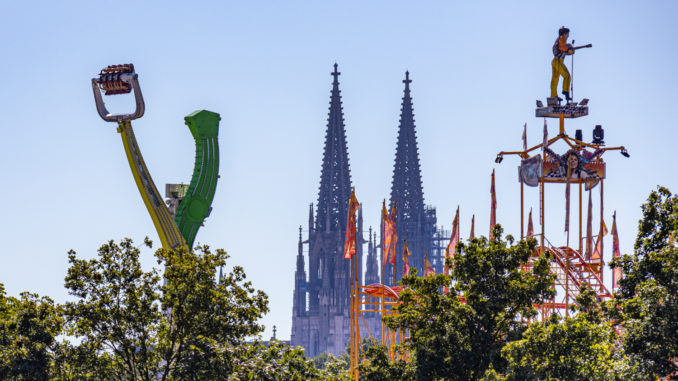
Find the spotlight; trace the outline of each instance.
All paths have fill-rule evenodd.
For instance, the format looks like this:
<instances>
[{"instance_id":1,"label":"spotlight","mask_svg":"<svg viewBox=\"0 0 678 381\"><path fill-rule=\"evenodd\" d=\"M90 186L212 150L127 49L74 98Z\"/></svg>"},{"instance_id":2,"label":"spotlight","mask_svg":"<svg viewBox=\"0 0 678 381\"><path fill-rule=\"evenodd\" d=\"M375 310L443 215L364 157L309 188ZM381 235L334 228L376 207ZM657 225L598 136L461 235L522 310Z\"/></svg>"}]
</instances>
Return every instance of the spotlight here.
<instances>
[{"instance_id":1,"label":"spotlight","mask_svg":"<svg viewBox=\"0 0 678 381\"><path fill-rule=\"evenodd\" d=\"M584 98L579 102L579 106L586 106L588 104L589 100L588 98Z\"/></svg>"},{"instance_id":2,"label":"spotlight","mask_svg":"<svg viewBox=\"0 0 678 381\"><path fill-rule=\"evenodd\" d=\"M536 104L538 108L542 108L543 106L543 102L540 100L536 100Z\"/></svg>"},{"instance_id":3,"label":"spotlight","mask_svg":"<svg viewBox=\"0 0 678 381\"><path fill-rule=\"evenodd\" d=\"M582 131L581 129L577 129L575 132L575 139L581 142L582 140L583 142L583 136Z\"/></svg>"},{"instance_id":4,"label":"spotlight","mask_svg":"<svg viewBox=\"0 0 678 381\"><path fill-rule=\"evenodd\" d=\"M495 160L495 163L499 164L500 163L503 161L503 156L500 154L498 154Z\"/></svg>"},{"instance_id":5,"label":"spotlight","mask_svg":"<svg viewBox=\"0 0 678 381\"><path fill-rule=\"evenodd\" d=\"M593 138L592 143L597 145L601 145L604 144L604 130L601 125L596 125L593 131Z\"/></svg>"},{"instance_id":6,"label":"spotlight","mask_svg":"<svg viewBox=\"0 0 678 381\"><path fill-rule=\"evenodd\" d=\"M622 148L620 152L624 157L629 158L630 156L630 155L626 149L624 148Z\"/></svg>"}]
</instances>

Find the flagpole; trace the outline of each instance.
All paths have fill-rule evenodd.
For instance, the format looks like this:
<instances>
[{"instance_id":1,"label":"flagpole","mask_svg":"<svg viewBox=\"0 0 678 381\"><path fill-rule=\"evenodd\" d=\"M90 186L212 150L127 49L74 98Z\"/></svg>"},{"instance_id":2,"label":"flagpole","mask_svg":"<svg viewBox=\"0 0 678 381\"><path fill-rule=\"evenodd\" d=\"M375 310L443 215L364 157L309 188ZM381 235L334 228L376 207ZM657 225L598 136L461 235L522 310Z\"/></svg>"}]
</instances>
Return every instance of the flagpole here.
<instances>
[{"instance_id":1,"label":"flagpole","mask_svg":"<svg viewBox=\"0 0 678 381\"><path fill-rule=\"evenodd\" d=\"M523 228L524 226L524 198L523 194L524 190L524 186L522 180L520 182L521 210L521 239L525 239L524 232ZM527 156L526 126L526 122L524 125L523 137L523 147L524 155ZM521 159L525 157L521 155Z\"/></svg>"},{"instance_id":2,"label":"flagpole","mask_svg":"<svg viewBox=\"0 0 678 381\"><path fill-rule=\"evenodd\" d=\"M381 319L381 341L383 346L385 346L385 325L383 319L385 313L384 302L384 271L385 267L383 251L384 251L384 225L383 220L384 216L382 214L381 232L381 236L382 240L381 249L382 266L381 275L381 313L380 311Z\"/></svg>"},{"instance_id":3,"label":"flagpole","mask_svg":"<svg viewBox=\"0 0 678 381\"><path fill-rule=\"evenodd\" d=\"M579 251L580 255L583 254L582 237L582 181L583 180L579 179L579 244Z\"/></svg>"},{"instance_id":4,"label":"flagpole","mask_svg":"<svg viewBox=\"0 0 678 381\"><path fill-rule=\"evenodd\" d=\"M354 320L355 314L354 307L354 303L353 283L353 270L352 272L353 264L353 256L350 256L350 267L351 265L350 274L350 279L351 283L350 292L350 327L351 337L350 339L351 351L350 368L351 374L355 376L355 348L354 325Z\"/></svg>"},{"instance_id":5,"label":"flagpole","mask_svg":"<svg viewBox=\"0 0 678 381\"><path fill-rule=\"evenodd\" d=\"M601 177L600 182L600 231L603 232L603 225L606 223L603 219L603 180ZM603 282L603 267L605 262L603 252L603 238L601 235L600 240L600 281Z\"/></svg>"},{"instance_id":6,"label":"flagpole","mask_svg":"<svg viewBox=\"0 0 678 381\"><path fill-rule=\"evenodd\" d=\"M354 327L356 335L355 342L356 347L355 358L356 370L355 368L356 375L356 379L360 378L359 377L359 369L358 371L359 358L361 347L361 343L359 323L360 306L359 302L358 287L358 278L357 269L358 265L357 260L352 261L353 272L354 272L353 276L354 284L353 282L354 296ZM357 255L353 255L352 258ZM356 249L357 252L357 246Z\"/></svg>"}]
</instances>

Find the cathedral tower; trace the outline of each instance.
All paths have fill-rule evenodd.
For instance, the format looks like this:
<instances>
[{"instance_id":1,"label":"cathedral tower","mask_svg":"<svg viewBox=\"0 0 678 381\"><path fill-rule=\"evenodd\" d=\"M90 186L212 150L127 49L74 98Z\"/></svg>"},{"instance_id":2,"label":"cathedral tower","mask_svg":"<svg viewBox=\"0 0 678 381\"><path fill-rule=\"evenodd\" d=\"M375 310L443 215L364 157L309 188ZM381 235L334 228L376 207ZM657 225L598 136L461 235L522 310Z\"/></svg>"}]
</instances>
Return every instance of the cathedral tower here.
<instances>
[{"instance_id":1,"label":"cathedral tower","mask_svg":"<svg viewBox=\"0 0 678 381\"><path fill-rule=\"evenodd\" d=\"M439 248L435 243L434 236L436 229L436 213L435 208L424 205L423 189L414 119L413 106L411 97L409 72L405 72L405 85L400 118L390 199L390 206L396 201L396 224L398 235L398 242L395 253L396 257L395 273L396 283L401 277L403 263L402 259L403 247L403 240L406 239L411 254L409 260L411 268L416 267L419 275L424 275L424 255L428 252L428 257L439 272L442 261ZM392 265L386 265L385 270L385 284L392 284Z\"/></svg>"},{"instance_id":2,"label":"cathedral tower","mask_svg":"<svg viewBox=\"0 0 678 381\"><path fill-rule=\"evenodd\" d=\"M349 342L349 313L350 261L343 259L344 242L349 199L351 192L351 182L342 105L338 78L340 74L335 63L332 74L333 78L317 205L314 218L312 204L310 209L308 241L303 241L297 261L297 271L295 277L295 283L291 345L306 347L306 356L314 356L323 352L341 354ZM362 213L360 209L358 219L358 243L357 248L358 274L362 274ZM307 279L303 267L303 243L308 244L309 271ZM307 299L302 309L297 306Z\"/></svg>"}]
</instances>

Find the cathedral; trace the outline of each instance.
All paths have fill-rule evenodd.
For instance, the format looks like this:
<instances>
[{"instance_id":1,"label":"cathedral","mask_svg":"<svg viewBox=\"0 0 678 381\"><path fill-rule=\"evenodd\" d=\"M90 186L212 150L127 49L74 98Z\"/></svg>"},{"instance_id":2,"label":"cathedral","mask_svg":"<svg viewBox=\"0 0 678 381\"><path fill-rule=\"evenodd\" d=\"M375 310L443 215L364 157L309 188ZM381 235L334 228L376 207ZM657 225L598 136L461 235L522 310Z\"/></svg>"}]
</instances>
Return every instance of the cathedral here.
<instances>
[{"instance_id":1,"label":"cathedral","mask_svg":"<svg viewBox=\"0 0 678 381\"><path fill-rule=\"evenodd\" d=\"M345 351L350 339L349 304L350 277L349 266L350 261L343 259L344 242L349 200L352 188L341 97L339 87L339 74L336 63L334 67L328 121L326 131L318 198L315 209L312 203L309 208L308 237L304 240L300 226L293 295L291 345L305 347L307 357L313 357L323 352L338 355ZM437 272L441 272L443 267L443 247L450 238L436 228L436 209L424 203L423 189L416 136L409 73L406 71L404 94L402 104L390 198L390 206L396 201L396 223L399 239L396 249L395 282L401 278L402 264L403 236L406 240L411 253L409 265L423 275L425 254L433 264ZM357 229L357 275L361 284L380 283L382 274L386 284L393 284L392 265L381 266L381 235L369 228L367 241L365 238L361 208L358 212ZM361 326L361 331L367 328L374 335L380 335L380 317L367 315ZM363 248L367 244L364 278L363 273ZM304 257L304 245L307 245L308 256Z\"/></svg>"}]
</instances>

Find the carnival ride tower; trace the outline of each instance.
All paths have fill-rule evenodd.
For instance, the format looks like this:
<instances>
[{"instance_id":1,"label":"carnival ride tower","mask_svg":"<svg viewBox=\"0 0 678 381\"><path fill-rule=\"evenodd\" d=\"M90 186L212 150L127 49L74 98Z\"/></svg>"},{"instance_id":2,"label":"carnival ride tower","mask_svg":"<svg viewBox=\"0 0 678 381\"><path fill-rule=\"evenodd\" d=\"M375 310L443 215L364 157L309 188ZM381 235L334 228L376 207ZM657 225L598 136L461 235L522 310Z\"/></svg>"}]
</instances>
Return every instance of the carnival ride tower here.
<instances>
[{"instance_id":1,"label":"carnival ride tower","mask_svg":"<svg viewBox=\"0 0 678 381\"><path fill-rule=\"evenodd\" d=\"M541 304L539 311L542 319L554 313L564 316L569 315L569 307L574 301L583 285L595 291L600 301L613 297L604 280L603 236L608 232L604 222L604 181L606 177L606 163L602 157L605 152L618 149L624 157L630 157L624 146L605 147L604 131L600 125L595 125L592 142L583 142L582 130L576 130L575 137L568 136L565 129L565 120L588 116L589 100L585 98L578 102L571 101L563 105L555 98L547 98L546 107L541 100L537 100L536 118L544 118L544 135L542 143L529 148L523 134L523 150L499 152L495 161L500 164L505 155L517 155L522 159L519 167L521 218L521 238L538 238L539 246L527 265L528 269L536 258L549 252L551 273L555 275L555 298ZM566 241L564 245L554 244L546 233L552 231L546 228L547 205L544 200L547 187L565 186L565 233ZM535 235L531 228L531 215L525 235L525 205L524 198L525 186L539 188L539 218L540 232ZM594 191L599 194L599 221L598 234L593 236L591 223L593 210L591 199ZM572 229L570 225L571 193L578 194L578 228ZM546 118L558 119L559 125L558 135L548 139ZM587 232L583 232L583 217L582 204L585 191L589 192L587 224ZM557 145L567 150L562 154L556 153Z\"/></svg>"},{"instance_id":2,"label":"carnival ride tower","mask_svg":"<svg viewBox=\"0 0 678 381\"><path fill-rule=\"evenodd\" d=\"M189 185L177 184L167 184L168 208L162 198L148 170L133 131L131 121L142 117L145 111L145 105L138 81L138 76L132 64L110 65L101 70L98 77L91 79L97 110L101 118L108 122L115 122L119 125L117 130L121 135L127 159L138 189L156 229L163 247L167 249L192 248L198 230L205 218L209 216L217 184L219 161L218 134L220 116L216 113L204 110L195 111L184 118L185 122L194 138L196 147L194 171ZM134 93L136 108L134 112L129 114L113 114L108 111L103 100L102 91L106 96L111 95Z\"/></svg>"}]
</instances>

